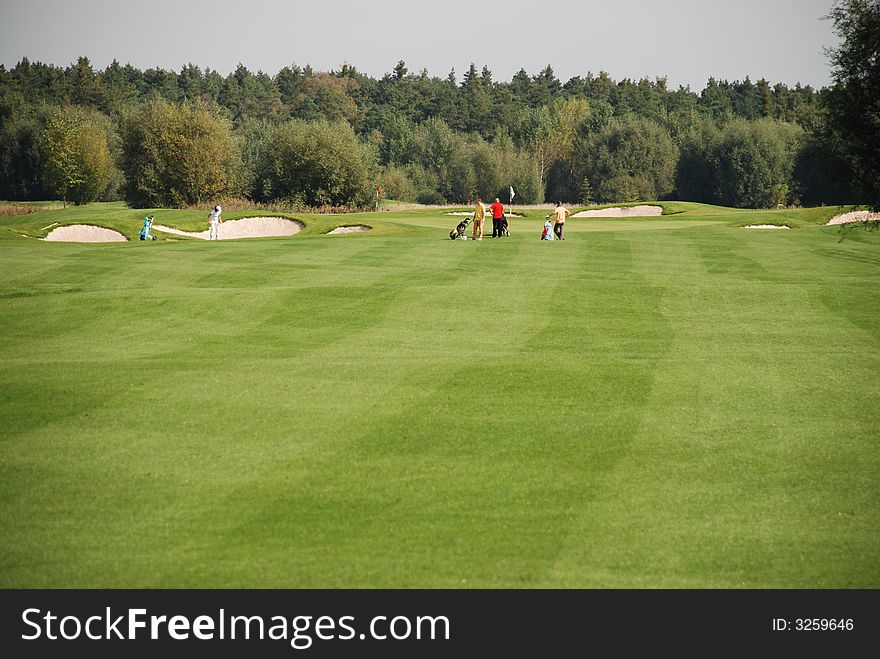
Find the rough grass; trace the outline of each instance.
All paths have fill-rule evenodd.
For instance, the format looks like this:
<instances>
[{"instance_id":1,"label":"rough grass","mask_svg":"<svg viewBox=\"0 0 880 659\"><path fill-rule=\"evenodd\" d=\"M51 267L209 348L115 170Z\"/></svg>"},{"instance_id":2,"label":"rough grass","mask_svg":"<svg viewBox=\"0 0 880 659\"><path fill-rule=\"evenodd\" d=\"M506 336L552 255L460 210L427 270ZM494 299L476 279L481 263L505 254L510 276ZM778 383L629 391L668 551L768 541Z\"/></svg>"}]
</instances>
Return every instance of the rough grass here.
<instances>
[{"instance_id":1,"label":"rough grass","mask_svg":"<svg viewBox=\"0 0 880 659\"><path fill-rule=\"evenodd\" d=\"M0 218L37 213L52 209L60 209L65 206L60 202L14 202L0 201Z\"/></svg>"},{"instance_id":2,"label":"rough grass","mask_svg":"<svg viewBox=\"0 0 880 659\"><path fill-rule=\"evenodd\" d=\"M46 224L89 221L134 235L145 212L106 204L0 219L0 587L880 587L880 349L880 234L820 226L840 209L757 212L667 202L659 218L569 220L566 242L540 243L541 213L513 221L510 239L452 243L446 236L456 221L439 209L342 216L297 215L308 227L293 238L212 242L188 240L106 245L47 244L32 239ZM157 222L198 229L202 212L157 210ZM744 231L738 226L783 218L796 229L785 232ZM335 226L355 223L376 227L364 234L321 235Z\"/></svg>"}]
</instances>

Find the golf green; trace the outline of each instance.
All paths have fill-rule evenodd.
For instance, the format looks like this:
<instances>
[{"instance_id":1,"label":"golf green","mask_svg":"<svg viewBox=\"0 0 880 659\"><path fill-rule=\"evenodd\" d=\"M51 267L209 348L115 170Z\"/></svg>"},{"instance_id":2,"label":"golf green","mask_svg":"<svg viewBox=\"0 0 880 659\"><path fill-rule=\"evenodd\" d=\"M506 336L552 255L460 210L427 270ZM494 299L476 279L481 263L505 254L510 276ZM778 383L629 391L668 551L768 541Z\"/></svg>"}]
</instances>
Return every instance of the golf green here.
<instances>
[{"instance_id":1,"label":"golf green","mask_svg":"<svg viewBox=\"0 0 880 659\"><path fill-rule=\"evenodd\" d=\"M822 226L838 209L746 211L670 202L661 218L569 219L565 242L538 241L544 210L513 220L510 238L451 242L447 234L459 219L437 209L338 216L296 215L307 227L290 238L210 242L188 239L96 245L36 241L51 223L92 222L135 236L144 213L114 203L0 218L0 587L549 587L878 588L880 580L880 231ZM157 224L203 229L203 212L155 211ZM328 236L325 232L340 224L369 224L370 232ZM787 223L789 232L740 228L761 223Z\"/></svg>"}]
</instances>

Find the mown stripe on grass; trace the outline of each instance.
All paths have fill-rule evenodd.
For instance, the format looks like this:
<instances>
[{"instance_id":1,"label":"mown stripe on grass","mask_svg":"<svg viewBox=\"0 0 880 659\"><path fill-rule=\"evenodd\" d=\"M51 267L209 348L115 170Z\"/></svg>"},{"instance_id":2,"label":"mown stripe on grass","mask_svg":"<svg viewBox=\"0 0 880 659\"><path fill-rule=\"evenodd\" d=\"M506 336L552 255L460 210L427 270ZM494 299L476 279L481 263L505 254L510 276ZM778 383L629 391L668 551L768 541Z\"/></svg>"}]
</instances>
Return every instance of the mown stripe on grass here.
<instances>
[{"instance_id":1,"label":"mown stripe on grass","mask_svg":"<svg viewBox=\"0 0 880 659\"><path fill-rule=\"evenodd\" d=\"M814 282L804 285L756 280L738 267L730 267L729 249L703 243L726 240L725 235L693 234L689 246L678 233L674 243L664 238L650 247L640 245L637 260L658 288L663 313L674 337L669 351L657 365L654 386L632 448L607 480L604 497L596 501L575 537L589 537L591 541L571 548L547 586L561 583L613 587L656 585L706 587L802 587L824 583L847 585L880 582L875 557L880 546L873 528L880 499L876 478L880 463L870 447L871 415L847 413L833 390L849 382L875 382L879 359L862 351L846 356L840 351L823 349L833 337L860 342L860 333L837 322L812 301ZM759 265L768 275L781 268L818 272L823 265L793 242L786 257L778 253ZM720 263L709 277L678 277L669 262L692 263L695 250L705 257L717 253ZM876 384L852 394L874 410L879 397ZM774 313L768 315L765 300L774 300ZM835 278L828 278L822 287L833 287ZM831 382L817 381L817 372Z\"/></svg>"}]
</instances>

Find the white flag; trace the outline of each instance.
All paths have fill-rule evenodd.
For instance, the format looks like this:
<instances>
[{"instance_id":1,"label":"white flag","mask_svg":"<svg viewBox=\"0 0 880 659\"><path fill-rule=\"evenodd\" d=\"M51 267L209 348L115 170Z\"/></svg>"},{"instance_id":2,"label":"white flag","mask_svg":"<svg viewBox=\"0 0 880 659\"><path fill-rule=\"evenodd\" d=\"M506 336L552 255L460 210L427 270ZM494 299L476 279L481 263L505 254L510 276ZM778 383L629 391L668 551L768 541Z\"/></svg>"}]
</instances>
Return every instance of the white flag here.
<instances>
[{"instance_id":1,"label":"white flag","mask_svg":"<svg viewBox=\"0 0 880 659\"><path fill-rule=\"evenodd\" d=\"M512 200L515 196L515 192L512 186L511 185L509 189L510 191L510 200L512 203Z\"/></svg>"}]
</instances>

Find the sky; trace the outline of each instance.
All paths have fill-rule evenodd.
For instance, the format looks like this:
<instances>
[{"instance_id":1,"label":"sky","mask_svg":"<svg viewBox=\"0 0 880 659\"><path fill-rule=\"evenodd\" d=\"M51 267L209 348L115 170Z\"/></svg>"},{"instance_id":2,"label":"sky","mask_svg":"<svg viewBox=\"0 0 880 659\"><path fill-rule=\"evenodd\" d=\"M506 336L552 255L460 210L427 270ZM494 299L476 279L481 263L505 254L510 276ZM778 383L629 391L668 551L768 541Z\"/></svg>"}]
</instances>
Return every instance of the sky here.
<instances>
[{"instance_id":1,"label":"sky","mask_svg":"<svg viewBox=\"0 0 880 659\"><path fill-rule=\"evenodd\" d=\"M459 80L471 63L488 66L496 81L508 81L521 67L533 75L549 64L561 81L605 69L614 80L666 77L671 88L683 85L699 92L709 78L739 80L746 78L820 87L831 82L826 50L839 44L830 22L819 19L829 11L833 0L467 0L307 0L0 0L0 62L9 69L23 58L65 67L85 55L98 70L115 60L142 69L157 67L178 72L187 63L229 74L240 62L254 72L260 70L273 75L284 66L310 64L314 70L337 70L346 63L375 78L390 72L401 58L412 73L427 69L430 75L445 78L453 68Z\"/></svg>"}]
</instances>

